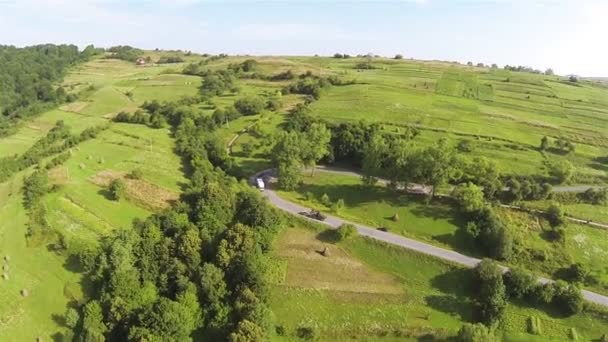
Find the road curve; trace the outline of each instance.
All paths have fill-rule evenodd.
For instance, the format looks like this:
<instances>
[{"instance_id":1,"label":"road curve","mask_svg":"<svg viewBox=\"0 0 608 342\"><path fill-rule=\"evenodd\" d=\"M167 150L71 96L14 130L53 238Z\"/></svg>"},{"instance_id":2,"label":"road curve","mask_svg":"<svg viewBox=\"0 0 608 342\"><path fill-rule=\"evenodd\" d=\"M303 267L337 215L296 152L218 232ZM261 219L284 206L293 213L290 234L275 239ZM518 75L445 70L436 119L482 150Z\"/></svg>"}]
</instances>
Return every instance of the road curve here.
<instances>
[{"instance_id":1,"label":"road curve","mask_svg":"<svg viewBox=\"0 0 608 342\"><path fill-rule=\"evenodd\" d=\"M332 228L337 228L346 223L352 224L357 228L359 235L365 236L380 241L432 256L468 267L475 267L481 260L476 258L470 257L454 251L449 250L391 233L378 230L376 228L344 220L328 214L324 221L310 220L318 223L322 223ZM304 207L279 197L273 190L267 188L263 193L266 198L274 205L278 208L284 211L298 216L300 212L309 211L309 208ZM582 290L582 294L587 301L608 307L608 297L603 295L585 290ZM255 179L268 174L271 170L266 170L258 173L251 178L251 183L254 184ZM542 283L548 283L554 280L540 277L538 281ZM507 267L501 266L504 272L508 271ZM305 216L300 216L306 218Z\"/></svg>"}]
</instances>

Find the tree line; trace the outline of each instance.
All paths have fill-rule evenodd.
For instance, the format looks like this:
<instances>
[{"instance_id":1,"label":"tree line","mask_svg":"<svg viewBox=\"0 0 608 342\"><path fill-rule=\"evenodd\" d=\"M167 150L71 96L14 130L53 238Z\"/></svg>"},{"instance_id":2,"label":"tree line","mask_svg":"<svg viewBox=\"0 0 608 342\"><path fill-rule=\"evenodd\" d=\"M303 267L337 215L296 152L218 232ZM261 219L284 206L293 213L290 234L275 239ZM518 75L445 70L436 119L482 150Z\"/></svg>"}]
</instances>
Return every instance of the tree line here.
<instances>
[{"instance_id":1,"label":"tree line","mask_svg":"<svg viewBox=\"0 0 608 342\"><path fill-rule=\"evenodd\" d=\"M125 230L104 242L100 248L80 251L78 257L95 289L93 297L84 305L65 314L71 318L74 335L85 341L125 341L129 340L146 341L158 340L169 341L189 340L193 337L219 341L263 341L268 335L272 319L267 305L268 289L265 275L268 252L281 220L277 212L252 189L226 174L231 165L223 141L213 134L217 126L214 119L180 103L164 103L150 102L141 107L148 113L162 115L172 127L176 143L176 151L184 158L190 181L180 200L167 210L143 220L135 220L132 230Z\"/></svg>"}]
</instances>

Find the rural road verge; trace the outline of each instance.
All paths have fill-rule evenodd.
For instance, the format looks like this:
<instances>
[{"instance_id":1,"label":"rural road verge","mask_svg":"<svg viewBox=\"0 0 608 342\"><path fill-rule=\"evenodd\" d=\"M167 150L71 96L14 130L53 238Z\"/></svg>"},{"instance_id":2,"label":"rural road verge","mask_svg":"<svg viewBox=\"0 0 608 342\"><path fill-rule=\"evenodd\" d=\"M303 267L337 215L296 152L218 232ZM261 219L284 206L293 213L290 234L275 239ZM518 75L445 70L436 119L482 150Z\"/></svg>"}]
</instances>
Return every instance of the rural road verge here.
<instances>
[{"instance_id":1,"label":"rural road verge","mask_svg":"<svg viewBox=\"0 0 608 342\"><path fill-rule=\"evenodd\" d=\"M424 254L432 256L468 267L475 267L481 260L476 258L470 257L457 252L446 249L408 238L395 234L381 231L376 228L341 219L335 216L327 215L325 221L319 221L300 215L300 216L315 222L321 223L335 229L346 223L351 224L357 228L359 235L363 236L397 246L405 248ZM280 209L291 214L297 215L301 212L306 212L310 209L300 205L286 200L282 198L273 190L266 188L263 193L266 198L275 206ZM594 303L604 306L608 306L608 297L600 294L585 290L582 290L583 297L588 301ZM255 184L255 179L259 177L264 177L271 174L272 170L265 170L258 173L250 178L250 184ZM541 277L537 279L541 283L548 283L553 282L553 280ZM504 272L508 271L507 267L501 266Z\"/></svg>"}]
</instances>

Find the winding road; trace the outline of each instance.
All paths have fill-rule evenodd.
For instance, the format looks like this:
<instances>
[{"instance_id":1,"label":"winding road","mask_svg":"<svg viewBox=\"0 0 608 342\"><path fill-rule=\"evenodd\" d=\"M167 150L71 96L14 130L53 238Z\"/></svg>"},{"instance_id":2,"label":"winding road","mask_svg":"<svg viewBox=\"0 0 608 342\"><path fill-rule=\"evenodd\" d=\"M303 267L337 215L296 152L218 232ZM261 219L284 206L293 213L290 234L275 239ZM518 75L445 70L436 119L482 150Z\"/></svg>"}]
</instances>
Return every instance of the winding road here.
<instances>
[{"instance_id":1,"label":"winding road","mask_svg":"<svg viewBox=\"0 0 608 342\"><path fill-rule=\"evenodd\" d=\"M481 260L476 258L470 257L454 251L449 250L391 233L378 230L376 228L344 220L334 216L328 215L324 221L311 220L318 223L322 223L332 228L337 228L346 222L356 227L360 235L390 244L398 246L468 267L475 267ZM309 211L309 208L304 207L279 197L273 190L267 188L263 193L273 205L286 212L297 215L301 212ZM587 301L604 306L608 306L608 297L603 295L585 290L582 290L582 294ZM250 178L251 184L255 184L255 179L259 177L263 177L270 174L272 170L266 170L258 173ZM539 283L547 283L554 281L546 278L538 278ZM504 272L508 271L507 267L501 266Z\"/></svg>"}]
</instances>

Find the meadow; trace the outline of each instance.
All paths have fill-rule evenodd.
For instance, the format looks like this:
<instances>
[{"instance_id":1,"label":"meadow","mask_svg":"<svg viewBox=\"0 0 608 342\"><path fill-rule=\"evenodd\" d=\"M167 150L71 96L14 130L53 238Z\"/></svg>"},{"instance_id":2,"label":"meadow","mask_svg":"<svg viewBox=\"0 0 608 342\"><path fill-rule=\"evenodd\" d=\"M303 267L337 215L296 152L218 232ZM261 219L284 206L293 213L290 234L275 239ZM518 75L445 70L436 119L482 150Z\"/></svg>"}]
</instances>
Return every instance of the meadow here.
<instances>
[{"instance_id":1,"label":"meadow","mask_svg":"<svg viewBox=\"0 0 608 342\"><path fill-rule=\"evenodd\" d=\"M279 334L271 339L278 341L298 340L297 336L312 328L319 341L335 341L351 339L366 341L424 340L425 336L434 336L440 340L454 336L463 322L473 322L474 306L472 300L470 272L462 268L412 252L362 238L357 237L335 244L326 239L327 232L322 227L294 219L292 225L281 232L275 244L274 261L278 270L273 273L274 284L270 300ZM509 304L504 322L499 328L498 333L506 341L562 341L568 338L567 333L571 327L578 331L580 340L589 340L598 338L604 333L605 325L600 315L592 310L569 318L560 317L549 310L532 308L524 303ZM542 337L526 333L527 319L531 316L539 317L543 328ZM327 247L330 252L328 257L319 253Z\"/></svg>"},{"instance_id":2,"label":"meadow","mask_svg":"<svg viewBox=\"0 0 608 342\"><path fill-rule=\"evenodd\" d=\"M476 243L465 233L466 221L449 199L437 200L427 203L424 197L392 191L383 185L365 186L359 177L325 172L318 172L312 177L309 172L304 172L303 183L296 191L277 191L279 195L295 203L352 221L375 227L384 227L391 232L477 257L483 257L483 253L475 248ZM499 217L510 227L515 239L516 249L515 257L506 264L520 266L551 278L559 278L561 273L573 263L582 263L597 279L597 283L587 284L587 288L604 293L608 293L608 269L604 266L608 258L608 246L605 237L608 232L603 229L571 223L567 226L565 243L554 241L550 237L551 227L545 219L537 215L518 212L508 209L498 209ZM332 209L332 204L340 199L344 200L344 207L337 212ZM323 195L327 195L330 201L329 205L322 202ZM395 215L399 216L397 222L393 219Z\"/></svg>"},{"instance_id":3,"label":"meadow","mask_svg":"<svg viewBox=\"0 0 608 342\"><path fill-rule=\"evenodd\" d=\"M318 57L256 57L259 74L273 75L290 70L296 74L307 72L357 81L353 84L323 89L320 99L310 104L311 114L332 122L356 121L379 122L385 132L398 134L409 125L421 129L415 141L425 147L446 136L453 145L465 139L475 142L471 156L484 156L497 162L505 174L534 175L546 173L546 162L567 159L577 167L573 183L599 183L607 181L606 168L598 158L608 155L608 88L585 81L574 84L556 76L537 75L427 61L373 59L374 70L358 71L354 66L364 58L341 59ZM97 58L71 69L62 84L69 93L80 94L76 102L65 104L22 123L15 134L0 139L0 157L22 154L62 119L75 135L89 127L108 125L97 137L70 149L68 161L48 171L53 190L42 199L47 211L45 219L68 247L77 249L93 246L119 229L130 228L133 218L143 218L166 207L180 195L187 182L187 172L175 152L172 134L168 128L153 129L146 126L111 122L119 111L134 112L146 101L174 101L199 94L201 77L181 74L183 67L204 57L183 55L187 63L139 66L126 61ZM358 239L330 246L333 256L326 259L313 251L327 245L309 228L298 226L284 230L276 244L277 279L270 297L275 317L289 335L273 337L279 340L291 340L299 325L313 325L321 334L321 340L340 340L358 335L362 340L401 340L431 333L451 337L464 321L472 321L472 306L460 268L423 256ZM68 306L86 299L86 285L72 260L52 246L29 246L25 237L28 218L22 202L22 179L34 170L30 167L0 185L0 257L9 256L7 280L0 280L0 335L11 340L58 339L67 329L60 318ZM346 203L339 216L441 246L479 255L460 232L464 223L448 203L437 202L428 205L415 196L397 195L382 187L365 188L357 178L317 173L314 178L306 177L299 191L280 193L288 199L328 212L329 208L318 201L325 192L332 201L342 198ZM236 171L242 178L271 166L272 136L281 129L286 116L295 105L305 101L304 95L282 95L282 109L239 118L218 128L215 132L230 148ZM526 243L523 247L544 250L553 260L545 266L527 259L517 260L536 272L551 275L567 262L583 262L604 282L608 282L603 265L606 259L603 232L574 224L568 228L571 238L562 249L543 238L546 223L504 212ZM549 339L562 340L568 327L575 327L584 338L599 338L602 323L587 313L566 319L522 305L513 305L509 308L505 339L515 341L531 340L535 337L524 333L527 316L541 316ZM193 105L207 115L232 104L243 95L275 94L291 82L245 78L236 80L239 94L228 93ZM576 143L576 150L566 155L555 150L539 151L540 139L545 135L554 139L563 136ZM107 184L118 177L127 183L126 197L116 202L108 197ZM594 206L574 205L565 209L594 219L606 216ZM228 57L211 61L206 65L211 69L222 69L251 57ZM145 52L154 59L171 53ZM142 171L140 180L128 176L135 170ZM27 288L28 298L18 293ZM396 213L400 221L389 220ZM309 191L315 199L306 200Z\"/></svg>"},{"instance_id":4,"label":"meadow","mask_svg":"<svg viewBox=\"0 0 608 342\"><path fill-rule=\"evenodd\" d=\"M63 237L63 243L74 250L95 245L118 229L130 228L133 218L144 218L170 204L170 200L177 198L186 181L180 158L174 153L174 142L168 129L154 129L143 126L112 123L111 118L120 111L135 111L146 99L176 100L186 95L196 95L200 79L179 74L182 65L137 67L132 63L117 60L95 59L70 70L63 83L64 87L74 93L83 92L77 101L43 113L19 127L16 134L0 139L0 157L24 153L59 120L63 120L74 135L89 127L111 124L95 138L69 150L70 157L64 164L49 170L49 178L54 190L44 198L44 205L47 209L46 221L53 230ZM23 178L32 171L30 167L0 185L0 256L10 258L4 271L9 278L0 280L0 335L2 340L19 341L34 341L38 336L46 340L59 339L68 329L63 322L63 315L68 306L82 301L87 291L79 269L66 253L49 245L40 246L28 244L26 234L28 217L22 203L21 186ZM108 199L106 188L107 178L124 178L135 169L142 170L143 179L135 181L128 180L127 198L118 202ZM177 74L167 74L168 68L177 68ZM26 298L19 293L24 288L29 293ZM129 91L134 94L130 98L125 94Z\"/></svg>"}]
</instances>

